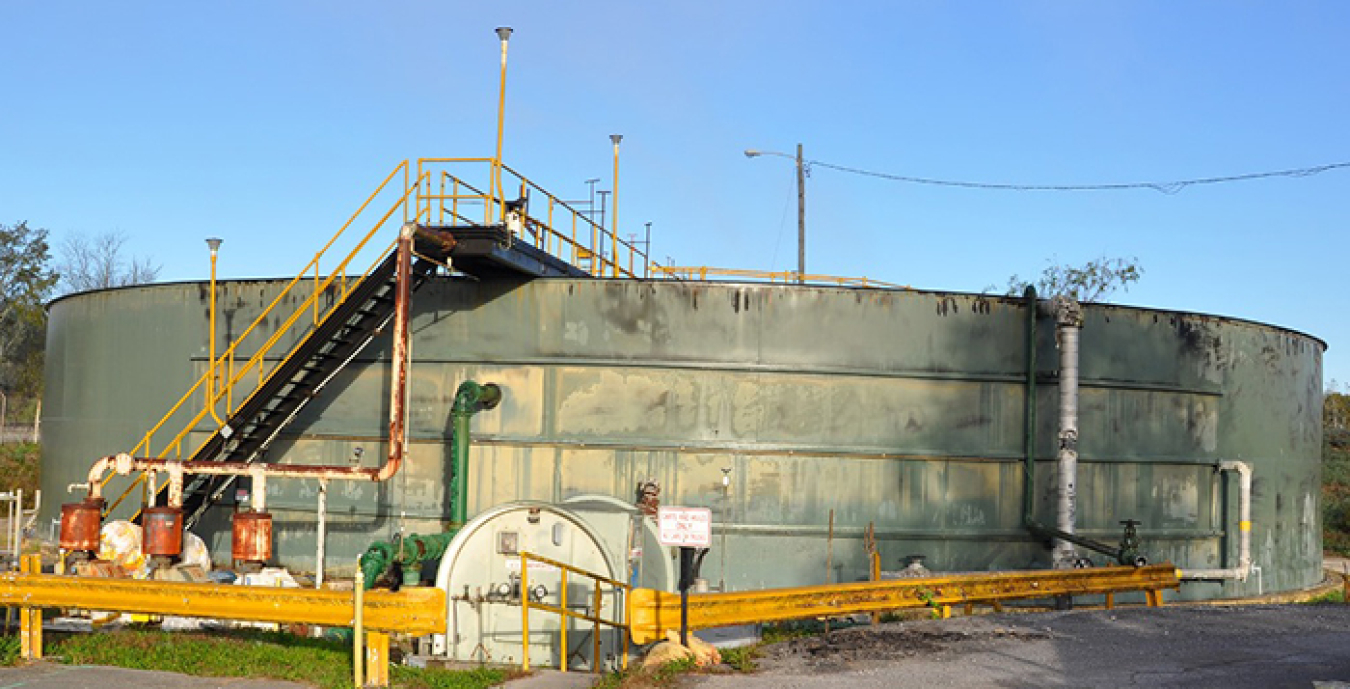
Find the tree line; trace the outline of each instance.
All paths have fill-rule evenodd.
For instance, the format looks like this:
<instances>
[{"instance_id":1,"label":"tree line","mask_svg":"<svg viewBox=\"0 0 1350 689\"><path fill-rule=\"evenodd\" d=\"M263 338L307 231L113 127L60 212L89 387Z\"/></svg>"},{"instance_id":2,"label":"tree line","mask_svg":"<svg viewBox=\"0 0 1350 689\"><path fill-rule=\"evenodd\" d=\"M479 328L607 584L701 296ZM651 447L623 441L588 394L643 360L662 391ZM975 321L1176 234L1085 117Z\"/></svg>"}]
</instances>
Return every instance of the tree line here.
<instances>
[{"instance_id":1,"label":"tree line","mask_svg":"<svg viewBox=\"0 0 1350 689\"><path fill-rule=\"evenodd\" d=\"M127 237L123 232L110 231L90 236L75 234L68 235L53 253L48 230L21 221L8 225L0 223L0 391L10 420L32 415L41 396L47 319L46 304L62 295L82 291L147 283L158 277L160 267L147 258L127 255L125 248Z\"/></svg>"}]
</instances>

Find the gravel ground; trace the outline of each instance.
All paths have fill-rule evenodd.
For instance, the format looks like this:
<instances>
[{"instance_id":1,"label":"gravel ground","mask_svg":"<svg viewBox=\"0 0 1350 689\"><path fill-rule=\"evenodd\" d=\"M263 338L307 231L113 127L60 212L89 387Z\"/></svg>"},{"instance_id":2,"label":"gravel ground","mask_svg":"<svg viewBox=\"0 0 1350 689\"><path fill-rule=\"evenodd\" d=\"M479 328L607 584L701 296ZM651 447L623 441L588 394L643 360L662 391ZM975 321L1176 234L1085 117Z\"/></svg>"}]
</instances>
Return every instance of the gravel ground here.
<instances>
[{"instance_id":1,"label":"gravel ground","mask_svg":"<svg viewBox=\"0 0 1350 689\"><path fill-rule=\"evenodd\" d=\"M940 621L904 622L845 630L823 637L798 639L766 648L757 674L690 676L685 686L781 689L848 685L851 689L878 687L1221 687L1225 689L1281 687L1350 687L1350 651L1350 605L1273 605L1269 606L1130 608L1126 609L964 617Z\"/></svg>"}]
</instances>

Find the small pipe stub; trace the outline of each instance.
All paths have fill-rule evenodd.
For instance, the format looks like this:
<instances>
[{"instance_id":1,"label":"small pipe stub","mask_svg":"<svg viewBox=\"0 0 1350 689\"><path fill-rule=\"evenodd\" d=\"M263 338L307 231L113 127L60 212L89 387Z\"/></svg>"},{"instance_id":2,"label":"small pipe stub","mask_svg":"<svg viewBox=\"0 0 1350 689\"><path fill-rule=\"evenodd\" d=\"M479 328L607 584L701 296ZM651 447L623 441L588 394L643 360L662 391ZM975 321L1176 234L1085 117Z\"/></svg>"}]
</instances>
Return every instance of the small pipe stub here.
<instances>
[{"instance_id":1,"label":"small pipe stub","mask_svg":"<svg viewBox=\"0 0 1350 689\"><path fill-rule=\"evenodd\" d=\"M142 513L143 533L142 548L143 554L153 557L178 558L181 554L183 539L183 526L182 509L174 507L166 506L147 508Z\"/></svg>"},{"instance_id":2,"label":"small pipe stub","mask_svg":"<svg viewBox=\"0 0 1350 689\"><path fill-rule=\"evenodd\" d=\"M272 558L272 516L265 512L239 512L234 515L232 533L232 558L238 562L263 564Z\"/></svg>"},{"instance_id":3,"label":"small pipe stub","mask_svg":"<svg viewBox=\"0 0 1350 689\"><path fill-rule=\"evenodd\" d=\"M60 548L67 551L84 552L98 552L100 545L100 533L102 517L103 498L87 498L81 502L63 504L61 510Z\"/></svg>"}]
</instances>

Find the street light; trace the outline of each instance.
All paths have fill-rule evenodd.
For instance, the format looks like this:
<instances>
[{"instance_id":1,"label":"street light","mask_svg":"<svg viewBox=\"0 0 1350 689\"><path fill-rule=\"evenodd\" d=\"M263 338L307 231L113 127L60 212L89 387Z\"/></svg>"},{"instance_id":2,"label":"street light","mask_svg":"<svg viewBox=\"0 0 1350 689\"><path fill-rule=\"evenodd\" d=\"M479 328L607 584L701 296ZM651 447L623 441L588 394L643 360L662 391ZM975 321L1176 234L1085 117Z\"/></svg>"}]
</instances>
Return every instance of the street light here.
<instances>
[{"instance_id":1,"label":"street light","mask_svg":"<svg viewBox=\"0 0 1350 689\"><path fill-rule=\"evenodd\" d=\"M504 111L507 65L508 40L514 30L509 27L498 27L495 31L500 40L501 46L501 68L499 98L496 154L494 160L493 171L495 179L495 192L498 198L504 200L504 194L501 177L502 151L502 143L504 127ZM503 218L505 210L502 205Z\"/></svg>"},{"instance_id":2,"label":"street light","mask_svg":"<svg viewBox=\"0 0 1350 689\"><path fill-rule=\"evenodd\" d=\"M215 399L217 386L215 346L216 340L216 267L218 251L223 239L212 237L205 240L209 248L211 264L209 296L210 300L209 311L209 362L208 375L209 381L206 392L206 404L212 416L218 424L223 424L215 410Z\"/></svg>"},{"instance_id":3,"label":"street light","mask_svg":"<svg viewBox=\"0 0 1350 689\"><path fill-rule=\"evenodd\" d=\"M613 239L612 243L614 252L613 277L617 277L619 272L618 237L618 229L617 225L618 211L619 147L622 138L622 134L611 134L610 138L613 145L614 168L613 187L613 209L611 217L611 228Z\"/></svg>"},{"instance_id":4,"label":"street light","mask_svg":"<svg viewBox=\"0 0 1350 689\"><path fill-rule=\"evenodd\" d=\"M804 185L805 173L802 144L798 144L795 158L797 170L798 204L798 261L797 282L803 285L805 274L805 201ZM791 155L775 151L761 151L753 149L748 149L743 152L748 158L752 158L765 155L772 155L792 159Z\"/></svg>"}]
</instances>

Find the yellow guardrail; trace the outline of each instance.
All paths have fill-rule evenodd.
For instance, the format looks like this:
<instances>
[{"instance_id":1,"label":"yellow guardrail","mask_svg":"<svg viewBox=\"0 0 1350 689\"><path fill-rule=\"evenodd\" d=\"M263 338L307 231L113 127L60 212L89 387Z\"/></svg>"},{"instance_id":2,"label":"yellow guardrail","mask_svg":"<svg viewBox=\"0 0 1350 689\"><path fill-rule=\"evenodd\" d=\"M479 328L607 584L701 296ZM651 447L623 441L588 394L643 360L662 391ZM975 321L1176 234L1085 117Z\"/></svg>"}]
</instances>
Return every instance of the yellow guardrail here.
<instances>
[{"instance_id":1,"label":"yellow guardrail","mask_svg":"<svg viewBox=\"0 0 1350 689\"><path fill-rule=\"evenodd\" d=\"M560 615L563 619L560 625L560 671L567 672L569 651L567 628L569 619L577 619L592 622L593 628L591 636L594 644L592 659L592 671L598 673L603 671L600 662L600 626L604 625L624 631L622 638L621 668L627 669L629 639L627 618L622 621L604 619L601 615L603 596L602 583L612 587L610 591L622 590L626 603L631 587L627 584L541 556L522 551L520 555L521 562L522 638L522 671L528 672L530 668L529 649L529 610L542 610ZM557 606L530 600L528 577L530 561L547 564L560 570L561 580L559 587L560 600ZM587 577L593 581L593 614L580 613L570 609L567 598L569 573ZM626 604L614 606L616 610L629 610Z\"/></svg>"},{"instance_id":2,"label":"yellow guardrail","mask_svg":"<svg viewBox=\"0 0 1350 689\"><path fill-rule=\"evenodd\" d=\"M363 590L359 578L352 592L310 589L136 580L41 574L39 555L22 556L20 573L0 574L0 605L20 607L21 654L26 659L42 658L42 608L60 608L223 619L286 624L308 624L332 627L353 627L357 634L354 660L357 675L380 687L388 685L389 632L422 635L446 631L446 599L444 591L434 587L409 587L397 592ZM370 675L362 675L363 660L370 665Z\"/></svg>"},{"instance_id":3,"label":"yellow guardrail","mask_svg":"<svg viewBox=\"0 0 1350 689\"><path fill-rule=\"evenodd\" d=\"M1107 594L1109 606L1115 593L1144 590L1149 606L1162 606L1162 589L1178 589L1180 582L1176 568L1170 564L1138 568L1118 567L963 575L724 593L694 594L688 597L688 629L699 629L762 622L880 612L899 609L932 607L946 617L950 606L958 604L993 603L1010 600L1046 598L1061 595ZM629 624L633 642L643 644L664 638L665 631L680 629L680 594L634 588L629 597Z\"/></svg>"},{"instance_id":4,"label":"yellow guardrail","mask_svg":"<svg viewBox=\"0 0 1350 689\"><path fill-rule=\"evenodd\" d=\"M0 605L76 609L328 626L351 627L354 623L354 592L345 591L140 580L26 573L0 574ZM445 593L434 587L408 587L396 593L373 590L364 592L363 623L367 629L418 635L445 632Z\"/></svg>"},{"instance_id":5,"label":"yellow guardrail","mask_svg":"<svg viewBox=\"0 0 1350 689\"><path fill-rule=\"evenodd\" d=\"M653 264L650 268L653 277L680 280L694 280L703 281L720 278L759 281L778 283L804 283L857 287L875 287L910 290L910 286L863 277L847 277L811 274L800 274L794 271L765 271L742 269L730 269L701 266L664 266Z\"/></svg>"}]
</instances>

